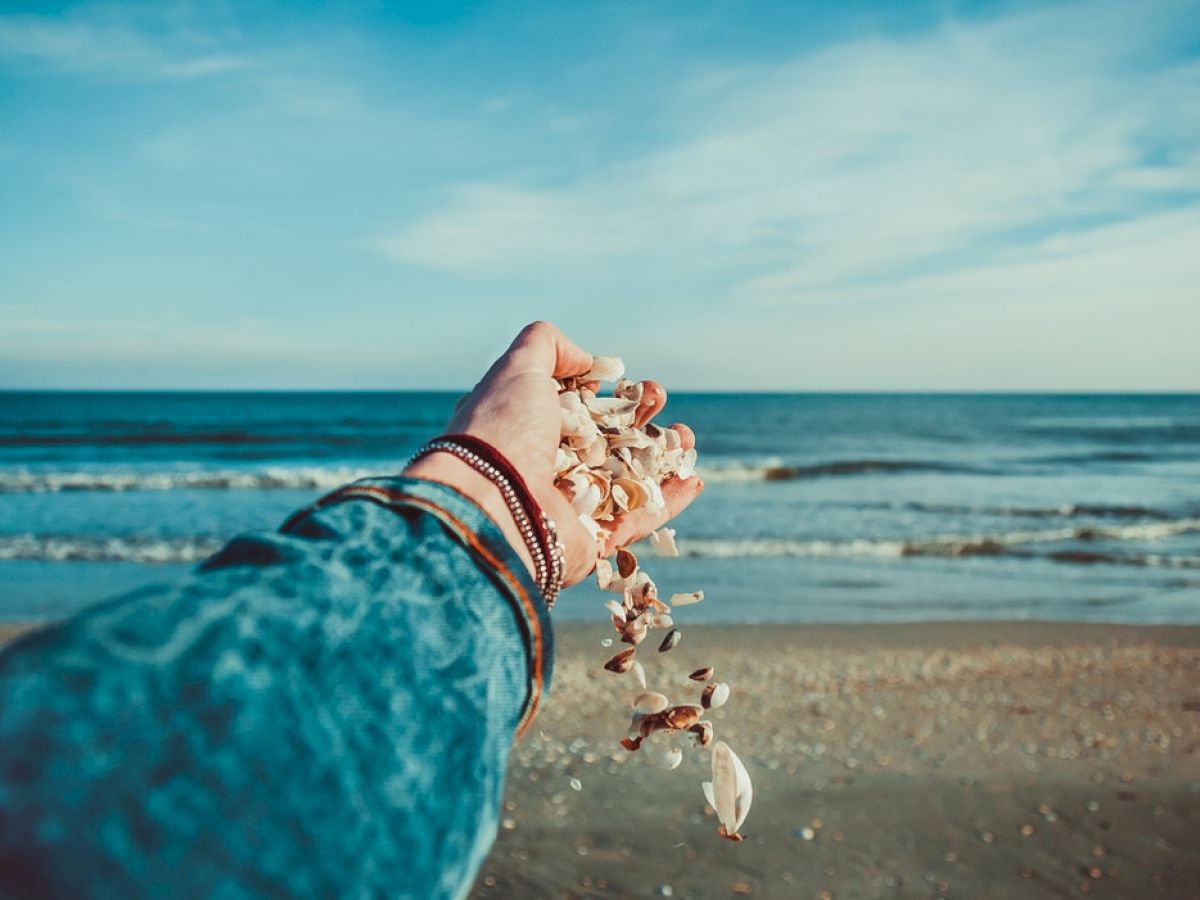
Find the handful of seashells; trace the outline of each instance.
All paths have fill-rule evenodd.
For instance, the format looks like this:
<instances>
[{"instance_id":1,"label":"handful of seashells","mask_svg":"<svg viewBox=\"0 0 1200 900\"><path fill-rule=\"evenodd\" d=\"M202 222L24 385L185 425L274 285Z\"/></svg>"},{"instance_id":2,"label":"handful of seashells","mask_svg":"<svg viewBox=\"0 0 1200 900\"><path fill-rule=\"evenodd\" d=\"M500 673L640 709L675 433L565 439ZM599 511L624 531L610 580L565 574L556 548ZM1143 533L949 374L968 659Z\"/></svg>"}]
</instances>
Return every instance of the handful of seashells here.
<instances>
[{"instance_id":1,"label":"handful of seashells","mask_svg":"<svg viewBox=\"0 0 1200 900\"><path fill-rule=\"evenodd\" d=\"M624 364L617 358L596 356L590 373L560 380L561 438L555 465L556 486L569 499L585 528L597 539L607 538L617 517L646 508L666 509L661 485L671 477L688 478L695 473L696 451L683 449L678 431L649 424L637 428L635 421L642 399L643 384L624 379ZM685 748L711 748L712 780L702 783L703 794L719 819L721 836L737 841L744 840L740 832L752 802L753 790L747 769L724 741L714 741L714 727L704 714L725 704L731 694L729 684L715 680L711 665L692 670L686 681L698 691L698 702L673 703L666 694L647 689L647 672L636 652L654 628L667 631L656 648L663 655L679 645L681 634L673 618L674 609L703 601L703 591L671 594L669 604L660 599L657 587L628 548L618 548L613 562L602 557L595 566L598 588L622 596L605 604L621 642L629 645L603 664L606 671L632 679L637 687L628 734L619 743L631 753L653 743L667 769L679 767ZM674 530L664 527L650 534L649 545L659 556L678 556ZM601 382L616 383L612 397L601 397L593 389Z\"/></svg>"}]
</instances>

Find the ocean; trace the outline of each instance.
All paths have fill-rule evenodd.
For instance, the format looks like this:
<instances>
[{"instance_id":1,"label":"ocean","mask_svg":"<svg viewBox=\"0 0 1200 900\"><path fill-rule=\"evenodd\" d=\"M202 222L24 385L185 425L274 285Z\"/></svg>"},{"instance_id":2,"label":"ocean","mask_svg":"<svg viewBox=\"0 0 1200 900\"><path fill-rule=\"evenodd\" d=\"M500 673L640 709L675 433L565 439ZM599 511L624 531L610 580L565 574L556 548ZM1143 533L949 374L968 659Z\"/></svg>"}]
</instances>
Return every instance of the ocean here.
<instances>
[{"instance_id":1,"label":"ocean","mask_svg":"<svg viewBox=\"0 0 1200 900\"><path fill-rule=\"evenodd\" d=\"M644 561L664 593L704 589L707 601L688 609L689 622L873 622L985 619L1200 623L1200 395L1019 395L673 394L663 421L687 421L696 431L706 491L676 522L681 558ZM277 528L287 514L335 486L364 475L394 473L413 449L444 427L456 393L174 393L0 392L0 622L56 619L113 594L182 574L238 532ZM597 590L586 585L565 592L555 613L562 620L605 620Z\"/></svg>"}]
</instances>

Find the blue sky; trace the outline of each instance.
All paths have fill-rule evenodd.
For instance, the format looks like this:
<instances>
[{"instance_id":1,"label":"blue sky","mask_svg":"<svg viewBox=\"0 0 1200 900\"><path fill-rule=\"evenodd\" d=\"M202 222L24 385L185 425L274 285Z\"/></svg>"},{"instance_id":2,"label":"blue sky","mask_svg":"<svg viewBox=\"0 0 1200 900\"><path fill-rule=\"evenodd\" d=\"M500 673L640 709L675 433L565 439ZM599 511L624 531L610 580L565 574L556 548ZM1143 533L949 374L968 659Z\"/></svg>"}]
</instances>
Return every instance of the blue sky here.
<instances>
[{"instance_id":1,"label":"blue sky","mask_svg":"<svg viewBox=\"0 0 1200 900\"><path fill-rule=\"evenodd\" d=\"M323 4L268 3L4 4L0 13L0 387L399 388L468 386L525 321L551 318L591 350L625 356L632 372L683 389L1200 389L1200 4L1141 1L1064 4L723 3Z\"/></svg>"}]
</instances>

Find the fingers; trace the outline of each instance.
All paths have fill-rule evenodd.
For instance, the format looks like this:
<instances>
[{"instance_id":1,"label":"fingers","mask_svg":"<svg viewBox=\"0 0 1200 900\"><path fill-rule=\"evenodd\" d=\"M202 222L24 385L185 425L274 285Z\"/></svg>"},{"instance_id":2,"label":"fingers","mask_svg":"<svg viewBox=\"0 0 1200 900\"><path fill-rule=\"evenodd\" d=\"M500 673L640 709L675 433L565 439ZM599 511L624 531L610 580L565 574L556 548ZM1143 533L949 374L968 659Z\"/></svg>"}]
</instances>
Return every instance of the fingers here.
<instances>
[{"instance_id":1,"label":"fingers","mask_svg":"<svg viewBox=\"0 0 1200 900\"><path fill-rule=\"evenodd\" d=\"M679 433L681 441L682 449L686 451L694 448L696 443L695 435L690 427L682 423L674 423L669 427Z\"/></svg>"},{"instance_id":2,"label":"fingers","mask_svg":"<svg viewBox=\"0 0 1200 900\"><path fill-rule=\"evenodd\" d=\"M561 378L588 373L593 364L593 356L577 346L557 327L545 321L537 321L522 329L500 362L507 367L532 369L554 377Z\"/></svg>"},{"instance_id":3,"label":"fingers","mask_svg":"<svg viewBox=\"0 0 1200 900\"><path fill-rule=\"evenodd\" d=\"M703 490L703 482L699 477L694 476L685 480L673 477L662 484L662 491L666 505L665 511L658 511L645 508L619 517L614 521L605 551L606 556L617 548L633 544L675 517L690 505Z\"/></svg>"}]
</instances>

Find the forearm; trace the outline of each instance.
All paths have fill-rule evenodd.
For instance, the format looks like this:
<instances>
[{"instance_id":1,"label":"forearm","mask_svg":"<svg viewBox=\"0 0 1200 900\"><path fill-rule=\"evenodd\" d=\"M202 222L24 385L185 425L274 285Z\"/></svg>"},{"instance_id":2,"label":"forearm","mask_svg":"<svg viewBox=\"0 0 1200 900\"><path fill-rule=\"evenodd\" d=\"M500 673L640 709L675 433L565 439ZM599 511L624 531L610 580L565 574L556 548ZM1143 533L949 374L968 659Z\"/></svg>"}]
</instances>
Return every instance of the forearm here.
<instances>
[{"instance_id":1,"label":"forearm","mask_svg":"<svg viewBox=\"0 0 1200 900\"><path fill-rule=\"evenodd\" d=\"M0 661L0 883L14 895L275 894L305 896L355 892L451 897L464 888L491 842L512 734L532 713L548 678L551 649L545 610L506 537L468 500L427 482L390 479L371 482L354 498L292 518L284 534L238 538L186 583L120 598L23 642Z\"/></svg>"}]
</instances>

